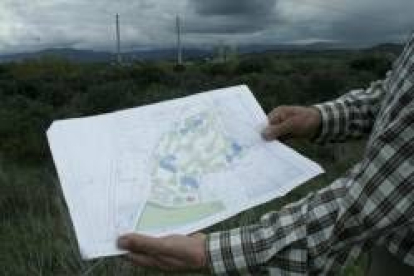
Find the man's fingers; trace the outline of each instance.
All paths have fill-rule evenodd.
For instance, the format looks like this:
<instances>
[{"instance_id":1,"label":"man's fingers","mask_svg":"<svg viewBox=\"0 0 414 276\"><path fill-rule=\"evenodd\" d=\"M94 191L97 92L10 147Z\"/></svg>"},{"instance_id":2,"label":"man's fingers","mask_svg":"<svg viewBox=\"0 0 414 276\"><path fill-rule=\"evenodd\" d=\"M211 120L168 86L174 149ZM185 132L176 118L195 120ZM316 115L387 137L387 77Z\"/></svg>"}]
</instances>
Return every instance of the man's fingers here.
<instances>
[{"instance_id":1,"label":"man's fingers","mask_svg":"<svg viewBox=\"0 0 414 276\"><path fill-rule=\"evenodd\" d=\"M180 266L174 263L166 261L157 257L148 255L142 254L129 253L126 257L133 263L138 266L152 268L157 268L164 271L176 271L180 269L182 269L182 268L181 264Z\"/></svg>"},{"instance_id":2,"label":"man's fingers","mask_svg":"<svg viewBox=\"0 0 414 276\"><path fill-rule=\"evenodd\" d=\"M276 125L270 125L263 131L262 135L265 140L269 141L283 137L290 135L292 127L290 122L289 121L285 121L280 124Z\"/></svg>"},{"instance_id":3,"label":"man's fingers","mask_svg":"<svg viewBox=\"0 0 414 276\"><path fill-rule=\"evenodd\" d=\"M185 261L161 255L154 256L143 254L137 253L139 254L130 253L125 256L129 260L134 264L141 267L153 268L157 268L164 271L187 271L193 269L190 263Z\"/></svg>"},{"instance_id":4,"label":"man's fingers","mask_svg":"<svg viewBox=\"0 0 414 276\"><path fill-rule=\"evenodd\" d=\"M282 117L280 113L281 112L273 112L268 115L268 120L270 124L278 124L282 121Z\"/></svg>"},{"instance_id":5,"label":"man's fingers","mask_svg":"<svg viewBox=\"0 0 414 276\"><path fill-rule=\"evenodd\" d=\"M130 251L136 253L145 253L154 254L158 252L161 252L165 251L165 247L161 240L162 239L136 234L129 234L123 236L118 239L118 247L122 249Z\"/></svg>"},{"instance_id":6,"label":"man's fingers","mask_svg":"<svg viewBox=\"0 0 414 276\"><path fill-rule=\"evenodd\" d=\"M155 258L142 254L141 254L130 253L126 255L126 258L136 265L138 266L145 267L158 267L157 260L156 262Z\"/></svg>"},{"instance_id":7,"label":"man's fingers","mask_svg":"<svg viewBox=\"0 0 414 276\"><path fill-rule=\"evenodd\" d=\"M284 120L286 116L285 107L279 107L277 108L276 108L268 114L268 117L269 123L274 124L278 124L282 122Z\"/></svg>"},{"instance_id":8,"label":"man's fingers","mask_svg":"<svg viewBox=\"0 0 414 276\"><path fill-rule=\"evenodd\" d=\"M271 111L268 115L268 119L271 124L278 124L286 120L287 120L287 118L297 113L299 108L300 107L294 106L279 106Z\"/></svg>"},{"instance_id":9,"label":"man's fingers","mask_svg":"<svg viewBox=\"0 0 414 276\"><path fill-rule=\"evenodd\" d=\"M174 269L175 271L180 270L188 270L190 269L192 264L187 260L183 260L167 256L161 255L156 257L158 259L160 263L162 263L166 266Z\"/></svg>"}]
</instances>

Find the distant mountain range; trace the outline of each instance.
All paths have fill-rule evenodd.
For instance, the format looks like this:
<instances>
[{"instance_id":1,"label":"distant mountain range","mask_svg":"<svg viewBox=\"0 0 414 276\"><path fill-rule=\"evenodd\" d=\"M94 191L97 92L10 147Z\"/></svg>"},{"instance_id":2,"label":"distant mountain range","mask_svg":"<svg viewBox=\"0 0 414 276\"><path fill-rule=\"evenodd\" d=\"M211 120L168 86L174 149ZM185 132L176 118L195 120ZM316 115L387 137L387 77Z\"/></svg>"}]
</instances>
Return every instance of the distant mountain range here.
<instances>
[{"instance_id":1,"label":"distant mountain range","mask_svg":"<svg viewBox=\"0 0 414 276\"><path fill-rule=\"evenodd\" d=\"M15 62L31 59L36 59L46 57L55 57L67 59L76 62L94 63L101 62L105 63L115 61L115 54L108 52L102 52L90 50L79 50L68 48L55 48L29 53L23 53L4 55L0 55L0 63ZM299 51L316 51L339 50L354 50L357 48L348 45L327 43L315 43L306 45L250 45L238 47L236 51L240 54L245 54L282 51L280 52ZM163 48L165 49L139 50L123 53L122 56L125 61L144 60L171 60L175 58L176 54L176 48ZM212 48L187 48L183 50L185 59L189 60L196 59L210 59L217 55L217 49ZM386 43L365 50L382 51L396 53L400 53L402 45L397 44Z\"/></svg>"},{"instance_id":2,"label":"distant mountain range","mask_svg":"<svg viewBox=\"0 0 414 276\"><path fill-rule=\"evenodd\" d=\"M13 62L17 62L30 59L36 59L46 57L53 57L64 58L76 62L94 63L99 62L111 62L116 60L116 56L114 53L89 50L79 50L68 48L58 48L54 49L48 49L36 52L11 54L7 55L0 55L0 63ZM163 49L145 50L122 53L123 60L127 61L138 60L164 60L173 59L176 55L176 50L172 48ZM184 49L185 57L190 59L197 58L207 58L213 55L213 51L197 49Z\"/></svg>"}]
</instances>

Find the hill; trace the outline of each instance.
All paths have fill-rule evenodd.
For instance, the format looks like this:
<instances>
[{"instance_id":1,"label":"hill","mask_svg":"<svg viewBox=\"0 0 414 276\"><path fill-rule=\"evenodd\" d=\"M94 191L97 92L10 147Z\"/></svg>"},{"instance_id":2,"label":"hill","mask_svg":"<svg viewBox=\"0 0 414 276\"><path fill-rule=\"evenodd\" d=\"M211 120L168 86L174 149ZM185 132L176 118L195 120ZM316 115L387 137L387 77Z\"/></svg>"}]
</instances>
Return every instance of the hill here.
<instances>
[{"instance_id":1,"label":"hill","mask_svg":"<svg viewBox=\"0 0 414 276\"><path fill-rule=\"evenodd\" d=\"M91 63L107 63L115 61L115 54L110 52L106 52L90 50L82 50L67 48L52 48L35 52L27 53L21 53L5 55L0 55L0 63L14 62L18 62L46 57L57 57L66 59L74 62ZM257 44L245 45L234 50L239 54L252 54L272 52L319 52L361 49L351 45L331 43L311 43L313 44L297 45L284 44L276 45L261 45ZM162 48L146 50L136 50L123 53L123 59L127 62L139 60L142 61L150 60L154 61L163 60L173 60L176 56L176 49L172 47L168 48ZM210 59L217 55L217 47L190 47L183 49L185 59L189 60L198 59ZM368 48L363 49L369 52L373 51L397 53L401 51L402 46L398 44L387 43Z\"/></svg>"}]
</instances>

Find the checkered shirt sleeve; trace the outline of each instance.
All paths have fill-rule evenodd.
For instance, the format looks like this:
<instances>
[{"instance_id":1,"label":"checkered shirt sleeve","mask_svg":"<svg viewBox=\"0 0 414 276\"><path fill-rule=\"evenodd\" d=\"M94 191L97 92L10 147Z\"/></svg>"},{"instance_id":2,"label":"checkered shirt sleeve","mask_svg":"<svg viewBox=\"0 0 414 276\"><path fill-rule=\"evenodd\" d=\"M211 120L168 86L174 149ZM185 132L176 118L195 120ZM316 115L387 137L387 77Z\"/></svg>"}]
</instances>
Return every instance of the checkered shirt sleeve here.
<instances>
[{"instance_id":1,"label":"checkered shirt sleeve","mask_svg":"<svg viewBox=\"0 0 414 276\"><path fill-rule=\"evenodd\" d=\"M322 119L321 131L315 141L319 143L332 142L341 142L346 140L349 138L359 138L370 133L379 110L381 103L386 91L384 85L388 79L381 81L373 82L369 88L367 89L354 90L334 101L316 105L315 106L320 112Z\"/></svg>"},{"instance_id":2,"label":"checkered shirt sleeve","mask_svg":"<svg viewBox=\"0 0 414 276\"><path fill-rule=\"evenodd\" d=\"M212 273L218 275L258 275L262 274L283 275L330 275L339 271L350 261L358 257L361 252L379 244L387 245L390 251L406 263L414 266L414 248L412 224L414 219L414 89L412 85L414 62L414 44L412 39L384 81L374 83L368 90L353 91L335 101L316 106L322 113L323 123L319 141L340 141L346 138L359 136L372 131L363 159L343 176L324 189L311 193L302 200L286 206L279 211L266 214L258 223L230 230L209 234L206 243L208 263Z\"/></svg>"}]
</instances>

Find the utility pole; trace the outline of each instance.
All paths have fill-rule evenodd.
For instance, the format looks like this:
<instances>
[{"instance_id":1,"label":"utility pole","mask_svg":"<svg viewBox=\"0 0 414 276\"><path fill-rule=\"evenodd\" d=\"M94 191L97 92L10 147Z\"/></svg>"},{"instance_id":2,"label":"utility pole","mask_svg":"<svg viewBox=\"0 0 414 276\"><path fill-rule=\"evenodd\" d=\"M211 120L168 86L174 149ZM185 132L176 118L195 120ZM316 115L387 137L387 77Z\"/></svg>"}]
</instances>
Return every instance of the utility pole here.
<instances>
[{"instance_id":1,"label":"utility pole","mask_svg":"<svg viewBox=\"0 0 414 276\"><path fill-rule=\"evenodd\" d=\"M224 41L220 41L218 47L217 52L217 56L218 62L225 63L226 61L226 47L224 43Z\"/></svg>"},{"instance_id":2,"label":"utility pole","mask_svg":"<svg viewBox=\"0 0 414 276\"><path fill-rule=\"evenodd\" d=\"M122 63L121 48L121 40L120 29L119 14L116 14L116 30L117 48L117 60L118 64L120 64Z\"/></svg>"},{"instance_id":3,"label":"utility pole","mask_svg":"<svg viewBox=\"0 0 414 276\"><path fill-rule=\"evenodd\" d=\"M182 49L181 34L181 20L179 16L177 16L176 21L177 39L177 63L180 67L182 65L183 61Z\"/></svg>"}]
</instances>

